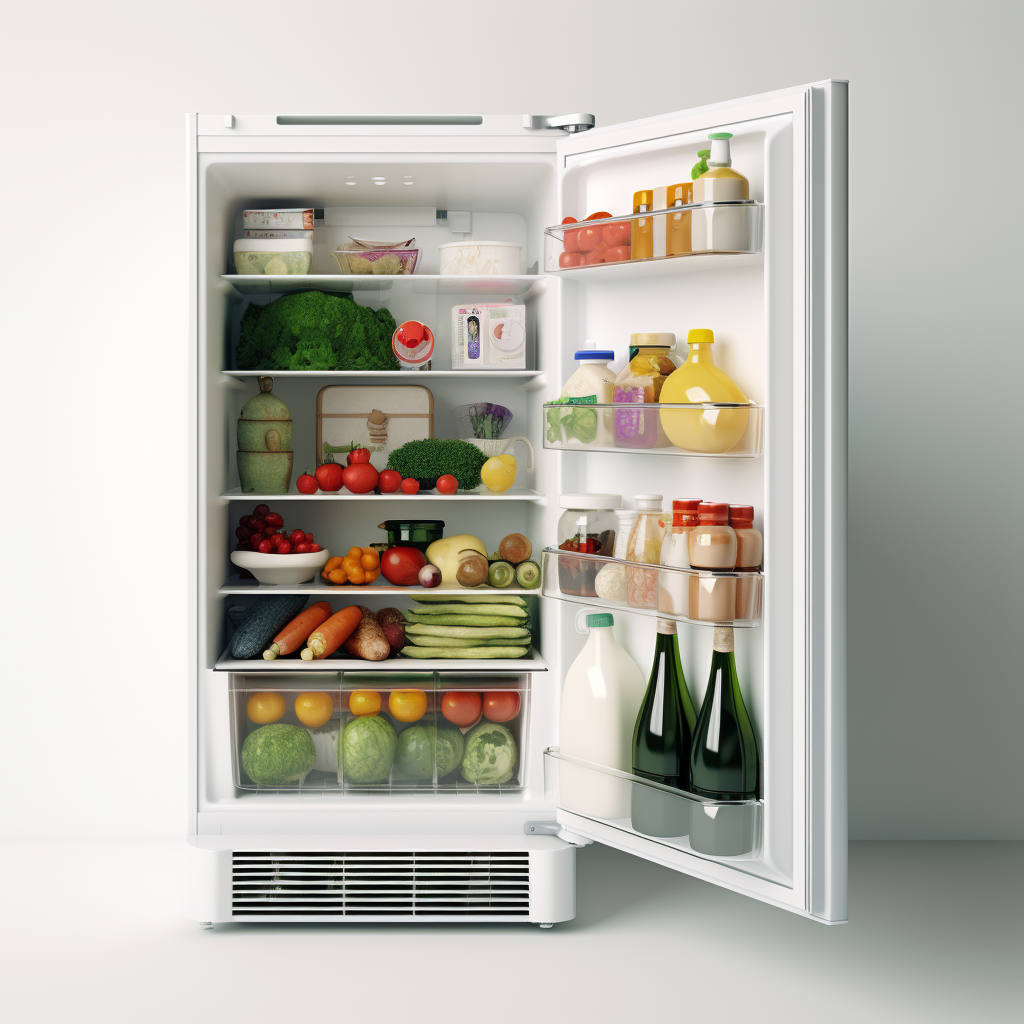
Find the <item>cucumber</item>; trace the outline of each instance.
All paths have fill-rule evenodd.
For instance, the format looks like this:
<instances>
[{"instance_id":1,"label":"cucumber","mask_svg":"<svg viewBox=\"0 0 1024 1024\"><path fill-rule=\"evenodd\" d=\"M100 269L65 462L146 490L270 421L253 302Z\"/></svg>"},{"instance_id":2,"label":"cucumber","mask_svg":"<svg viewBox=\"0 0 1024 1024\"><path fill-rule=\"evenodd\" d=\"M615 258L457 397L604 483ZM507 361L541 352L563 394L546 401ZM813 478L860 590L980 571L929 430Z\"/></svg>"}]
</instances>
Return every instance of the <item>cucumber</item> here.
<instances>
[{"instance_id":1,"label":"cucumber","mask_svg":"<svg viewBox=\"0 0 1024 1024\"><path fill-rule=\"evenodd\" d=\"M495 615L462 615L456 614L428 615L410 611L408 617L410 621L431 625L448 626L513 626L522 625L525 620L509 616Z\"/></svg>"},{"instance_id":2,"label":"cucumber","mask_svg":"<svg viewBox=\"0 0 1024 1024\"><path fill-rule=\"evenodd\" d=\"M301 595L282 595L257 599L248 614L240 624L231 639L230 652L233 658L243 660L262 658L262 653L281 629L302 610L308 598Z\"/></svg>"},{"instance_id":3,"label":"cucumber","mask_svg":"<svg viewBox=\"0 0 1024 1024\"><path fill-rule=\"evenodd\" d=\"M444 647L453 648L495 646L529 646L531 637L490 639L478 638L459 638L440 636L425 636L407 633L406 640L418 646L429 647Z\"/></svg>"},{"instance_id":4,"label":"cucumber","mask_svg":"<svg viewBox=\"0 0 1024 1024\"><path fill-rule=\"evenodd\" d=\"M500 627L487 627L447 626L426 624L418 622L407 622L405 629L407 635L434 636L472 639L476 638L485 639L503 638L507 639L529 637L531 632L522 626Z\"/></svg>"},{"instance_id":5,"label":"cucumber","mask_svg":"<svg viewBox=\"0 0 1024 1024\"><path fill-rule=\"evenodd\" d=\"M423 647L414 646L402 648L401 653L408 657L423 659L434 659L438 658L453 659L482 659L515 658L522 657L530 651L528 647L475 647L471 648Z\"/></svg>"},{"instance_id":6,"label":"cucumber","mask_svg":"<svg viewBox=\"0 0 1024 1024\"><path fill-rule=\"evenodd\" d=\"M526 589L535 589L540 586L541 578L541 570L539 565L534 561L528 560L519 564L516 568L516 579L520 586Z\"/></svg>"},{"instance_id":7,"label":"cucumber","mask_svg":"<svg viewBox=\"0 0 1024 1024\"><path fill-rule=\"evenodd\" d=\"M467 588L464 594L460 593L428 594L427 593L410 595L415 602L427 604L450 602L464 602L472 604L494 603L509 604L515 604L524 608L528 605L522 596L496 593L484 590Z\"/></svg>"},{"instance_id":8,"label":"cucumber","mask_svg":"<svg viewBox=\"0 0 1024 1024\"><path fill-rule=\"evenodd\" d=\"M496 615L524 619L528 617L527 610L517 605L507 604L488 604L484 606L476 607L464 604L435 604L428 607L411 609L410 614L418 616L422 618L440 616L449 614L477 616L492 616Z\"/></svg>"}]
</instances>

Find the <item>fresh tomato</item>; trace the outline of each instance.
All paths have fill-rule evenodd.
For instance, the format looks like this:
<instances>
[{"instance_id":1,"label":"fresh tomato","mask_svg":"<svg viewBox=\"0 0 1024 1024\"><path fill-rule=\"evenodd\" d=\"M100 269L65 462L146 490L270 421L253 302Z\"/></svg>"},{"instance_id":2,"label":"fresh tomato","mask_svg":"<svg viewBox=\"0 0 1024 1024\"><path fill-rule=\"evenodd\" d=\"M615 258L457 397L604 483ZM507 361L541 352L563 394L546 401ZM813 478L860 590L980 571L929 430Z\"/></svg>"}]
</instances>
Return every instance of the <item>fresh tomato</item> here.
<instances>
[{"instance_id":1,"label":"fresh tomato","mask_svg":"<svg viewBox=\"0 0 1024 1024\"><path fill-rule=\"evenodd\" d=\"M309 549L310 553L318 552L322 550L321 545L314 543L309 544Z\"/></svg>"},{"instance_id":2,"label":"fresh tomato","mask_svg":"<svg viewBox=\"0 0 1024 1024\"><path fill-rule=\"evenodd\" d=\"M444 474L438 478L435 485L438 492L445 494L454 494L458 488L458 481L452 474Z\"/></svg>"},{"instance_id":3,"label":"fresh tomato","mask_svg":"<svg viewBox=\"0 0 1024 1024\"><path fill-rule=\"evenodd\" d=\"M349 711L356 716L375 715L379 713L381 706L381 697L379 692L371 690L353 690L349 697Z\"/></svg>"},{"instance_id":4,"label":"fresh tomato","mask_svg":"<svg viewBox=\"0 0 1024 1024\"><path fill-rule=\"evenodd\" d=\"M303 530L299 529L294 529L290 534L288 538L293 545L304 542L305 538L305 534Z\"/></svg>"},{"instance_id":5,"label":"fresh tomato","mask_svg":"<svg viewBox=\"0 0 1024 1024\"><path fill-rule=\"evenodd\" d=\"M631 246L627 244L608 248L603 254L604 262L608 263L628 261L631 259Z\"/></svg>"},{"instance_id":6,"label":"fresh tomato","mask_svg":"<svg viewBox=\"0 0 1024 1024\"><path fill-rule=\"evenodd\" d=\"M270 512L269 506L265 504L258 504L253 511L253 516L261 519Z\"/></svg>"},{"instance_id":7,"label":"fresh tomato","mask_svg":"<svg viewBox=\"0 0 1024 1024\"><path fill-rule=\"evenodd\" d=\"M480 692L470 691L449 691L443 694L441 702L441 710L444 717L453 724L460 727L472 725L480 717L482 704Z\"/></svg>"},{"instance_id":8,"label":"fresh tomato","mask_svg":"<svg viewBox=\"0 0 1024 1024\"><path fill-rule=\"evenodd\" d=\"M413 586L419 582L419 571L426 563L426 558L422 551L412 547L402 546L396 546L386 550L380 560L380 566L382 574L387 581L396 586Z\"/></svg>"},{"instance_id":9,"label":"fresh tomato","mask_svg":"<svg viewBox=\"0 0 1024 1024\"><path fill-rule=\"evenodd\" d=\"M268 724L278 720L284 716L286 708L284 697L280 693L272 692L258 692L251 695L247 702L247 714L250 720L258 724Z\"/></svg>"},{"instance_id":10,"label":"fresh tomato","mask_svg":"<svg viewBox=\"0 0 1024 1024\"><path fill-rule=\"evenodd\" d=\"M296 486L299 492L303 494L310 494L314 493L319 489L319 485L315 476L312 475L307 472L299 476L296 482Z\"/></svg>"},{"instance_id":11,"label":"fresh tomato","mask_svg":"<svg viewBox=\"0 0 1024 1024\"><path fill-rule=\"evenodd\" d=\"M343 482L345 487L352 492L360 494L372 492L378 481L378 471L367 462L358 462L347 466L343 472Z\"/></svg>"},{"instance_id":12,"label":"fresh tomato","mask_svg":"<svg viewBox=\"0 0 1024 1024\"><path fill-rule=\"evenodd\" d=\"M259 552L265 554L269 554L274 552L274 546L271 541L265 539L260 542L258 548Z\"/></svg>"},{"instance_id":13,"label":"fresh tomato","mask_svg":"<svg viewBox=\"0 0 1024 1024\"><path fill-rule=\"evenodd\" d=\"M391 714L397 721L409 723L418 721L423 717L427 709L427 700L425 692L421 690L397 690L390 693L388 705Z\"/></svg>"},{"instance_id":14,"label":"fresh tomato","mask_svg":"<svg viewBox=\"0 0 1024 1024\"><path fill-rule=\"evenodd\" d=\"M263 520L265 524L273 529L280 529L284 524L283 517L277 513L270 512L265 515Z\"/></svg>"},{"instance_id":15,"label":"fresh tomato","mask_svg":"<svg viewBox=\"0 0 1024 1024\"><path fill-rule=\"evenodd\" d=\"M347 456L347 465L362 464L369 463L371 455L369 448L357 448L350 451Z\"/></svg>"},{"instance_id":16,"label":"fresh tomato","mask_svg":"<svg viewBox=\"0 0 1024 1024\"><path fill-rule=\"evenodd\" d=\"M284 555L292 553L292 548L291 543L287 540L282 540L277 546L276 553Z\"/></svg>"},{"instance_id":17,"label":"fresh tomato","mask_svg":"<svg viewBox=\"0 0 1024 1024\"><path fill-rule=\"evenodd\" d=\"M259 521L254 516L246 515L240 518L239 525L242 527L252 530L259 529Z\"/></svg>"},{"instance_id":18,"label":"fresh tomato","mask_svg":"<svg viewBox=\"0 0 1024 1024\"><path fill-rule=\"evenodd\" d=\"M393 493L398 491L402 482L401 474L396 471L385 469L379 473L378 480L378 484L379 490L383 493Z\"/></svg>"},{"instance_id":19,"label":"fresh tomato","mask_svg":"<svg viewBox=\"0 0 1024 1024\"><path fill-rule=\"evenodd\" d=\"M305 532L303 538L306 543L313 543L314 539L313 534L309 532Z\"/></svg>"},{"instance_id":20,"label":"fresh tomato","mask_svg":"<svg viewBox=\"0 0 1024 1024\"><path fill-rule=\"evenodd\" d=\"M585 257L585 261L587 265L593 265L605 262L608 248L602 241L598 246L588 253Z\"/></svg>"},{"instance_id":21,"label":"fresh tomato","mask_svg":"<svg viewBox=\"0 0 1024 1024\"><path fill-rule=\"evenodd\" d=\"M559 268L565 269L584 265L585 261L583 256L577 251L566 251L559 255Z\"/></svg>"},{"instance_id":22,"label":"fresh tomato","mask_svg":"<svg viewBox=\"0 0 1024 1024\"><path fill-rule=\"evenodd\" d=\"M563 232L563 248L565 253L575 253L579 251L577 237L579 232L575 230ZM576 217L567 217L562 219L562 224L577 223Z\"/></svg>"},{"instance_id":23,"label":"fresh tomato","mask_svg":"<svg viewBox=\"0 0 1024 1024\"><path fill-rule=\"evenodd\" d=\"M603 231L601 227L597 226L586 226L578 230L578 246L580 251L584 253L588 253L603 244Z\"/></svg>"},{"instance_id":24,"label":"fresh tomato","mask_svg":"<svg viewBox=\"0 0 1024 1024\"><path fill-rule=\"evenodd\" d=\"M498 691L488 691L483 694L483 714L489 721L504 723L516 717L520 709L520 695L514 691Z\"/></svg>"},{"instance_id":25,"label":"fresh tomato","mask_svg":"<svg viewBox=\"0 0 1024 1024\"><path fill-rule=\"evenodd\" d=\"M262 543L266 539L266 535L259 531L256 531L251 533L248 539L251 544L255 547Z\"/></svg>"},{"instance_id":26,"label":"fresh tomato","mask_svg":"<svg viewBox=\"0 0 1024 1024\"><path fill-rule=\"evenodd\" d=\"M401 487L402 492L408 494L414 494L418 493L420 486L416 480L410 477L402 480Z\"/></svg>"},{"instance_id":27,"label":"fresh tomato","mask_svg":"<svg viewBox=\"0 0 1024 1024\"><path fill-rule=\"evenodd\" d=\"M332 462L325 462L316 468L315 476L320 488L327 492L335 492L341 489L343 481L343 469L339 464Z\"/></svg>"},{"instance_id":28,"label":"fresh tomato","mask_svg":"<svg viewBox=\"0 0 1024 1024\"><path fill-rule=\"evenodd\" d=\"M614 247L624 245L629 246L631 242L631 222L625 222L623 223L617 223L606 226L602 229L602 234L604 242L610 247Z\"/></svg>"},{"instance_id":29,"label":"fresh tomato","mask_svg":"<svg viewBox=\"0 0 1024 1024\"><path fill-rule=\"evenodd\" d=\"M330 720L333 710L333 703L331 694L323 692L307 692L298 694L295 700L294 712L299 721L304 725L310 728L316 728L325 724Z\"/></svg>"},{"instance_id":30,"label":"fresh tomato","mask_svg":"<svg viewBox=\"0 0 1024 1024\"><path fill-rule=\"evenodd\" d=\"M303 541L295 544L293 551L298 554L304 554L310 552L310 545Z\"/></svg>"}]
</instances>

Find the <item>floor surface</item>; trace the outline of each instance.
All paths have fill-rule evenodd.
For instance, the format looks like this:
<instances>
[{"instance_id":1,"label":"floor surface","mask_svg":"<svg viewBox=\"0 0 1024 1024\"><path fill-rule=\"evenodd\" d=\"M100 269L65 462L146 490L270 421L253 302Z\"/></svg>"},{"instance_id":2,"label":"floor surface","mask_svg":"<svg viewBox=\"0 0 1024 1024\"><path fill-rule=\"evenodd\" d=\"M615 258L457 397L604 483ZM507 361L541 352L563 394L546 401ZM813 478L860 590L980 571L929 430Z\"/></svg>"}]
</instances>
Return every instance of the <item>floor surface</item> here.
<instances>
[{"instance_id":1,"label":"floor surface","mask_svg":"<svg viewBox=\"0 0 1024 1024\"><path fill-rule=\"evenodd\" d=\"M826 927L607 848L591 847L579 853L578 917L545 932L533 926L224 925L207 932L180 917L178 906L179 843L15 843L5 846L7 893L0 1015L9 1024L61 1021L145 1024L184 1021L369 1024L556 1019L561 1021L799 1022L1021 1021L1024 991L1024 843L851 843L849 925Z\"/></svg>"}]
</instances>

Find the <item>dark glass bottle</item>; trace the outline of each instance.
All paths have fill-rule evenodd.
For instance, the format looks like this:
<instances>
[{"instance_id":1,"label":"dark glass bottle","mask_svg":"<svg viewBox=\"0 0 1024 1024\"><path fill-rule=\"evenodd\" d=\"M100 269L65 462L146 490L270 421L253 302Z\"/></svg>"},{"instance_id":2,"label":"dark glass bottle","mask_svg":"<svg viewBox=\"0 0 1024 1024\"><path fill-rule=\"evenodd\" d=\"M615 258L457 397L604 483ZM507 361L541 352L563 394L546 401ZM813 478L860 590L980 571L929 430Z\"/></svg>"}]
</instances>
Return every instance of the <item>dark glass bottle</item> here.
<instances>
[{"instance_id":1,"label":"dark glass bottle","mask_svg":"<svg viewBox=\"0 0 1024 1024\"><path fill-rule=\"evenodd\" d=\"M690 752L696 718L681 666L675 622L658 619L654 660L647 688L634 730L633 741L633 774L676 789L687 789ZM689 834L689 810L687 802L680 797L634 783L632 787L631 820L633 829L647 835L663 837L680 837Z\"/></svg>"}]
</instances>

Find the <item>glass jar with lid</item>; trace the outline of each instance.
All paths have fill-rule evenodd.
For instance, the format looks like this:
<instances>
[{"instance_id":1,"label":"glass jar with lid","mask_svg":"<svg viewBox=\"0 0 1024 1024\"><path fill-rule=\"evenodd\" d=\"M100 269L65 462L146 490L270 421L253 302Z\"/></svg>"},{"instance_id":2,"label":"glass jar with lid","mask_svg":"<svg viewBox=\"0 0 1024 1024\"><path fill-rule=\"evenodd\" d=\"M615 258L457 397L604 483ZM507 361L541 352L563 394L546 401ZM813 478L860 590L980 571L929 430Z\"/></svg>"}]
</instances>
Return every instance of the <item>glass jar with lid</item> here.
<instances>
[{"instance_id":1,"label":"glass jar with lid","mask_svg":"<svg viewBox=\"0 0 1024 1024\"><path fill-rule=\"evenodd\" d=\"M618 520L615 511L621 507L621 495L609 494L577 494L561 494L560 507L564 510L559 520L557 531L557 545L561 551L578 552L582 555L598 555L612 557L614 550ZM563 593L578 596L597 596L595 581L598 572L605 563L592 558L577 558L560 555L558 559L559 590Z\"/></svg>"}]
</instances>

